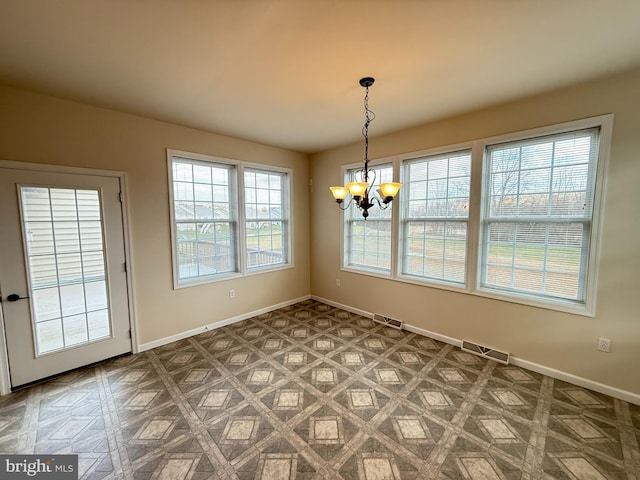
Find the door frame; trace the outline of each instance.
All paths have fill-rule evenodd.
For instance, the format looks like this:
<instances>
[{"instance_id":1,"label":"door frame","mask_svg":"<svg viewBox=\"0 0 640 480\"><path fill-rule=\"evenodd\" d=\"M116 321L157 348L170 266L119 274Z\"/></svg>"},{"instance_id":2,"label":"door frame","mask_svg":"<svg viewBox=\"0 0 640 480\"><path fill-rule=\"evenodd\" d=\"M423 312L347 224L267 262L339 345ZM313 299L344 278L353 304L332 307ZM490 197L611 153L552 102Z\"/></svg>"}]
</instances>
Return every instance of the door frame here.
<instances>
[{"instance_id":1,"label":"door frame","mask_svg":"<svg viewBox=\"0 0 640 480\"><path fill-rule=\"evenodd\" d=\"M76 174L92 176L102 176L118 178L122 194L121 205L124 239L124 251L126 266L126 277L129 317L129 321L131 332L132 354L139 353L138 338L138 329L133 281L134 276L133 269L134 264L131 244L130 233L127 174L125 172L77 167L4 160L0 159L0 168L7 168L47 173L59 173ZM11 393L11 387L8 355L5 330L5 325L2 308L0 308L0 396Z\"/></svg>"}]
</instances>

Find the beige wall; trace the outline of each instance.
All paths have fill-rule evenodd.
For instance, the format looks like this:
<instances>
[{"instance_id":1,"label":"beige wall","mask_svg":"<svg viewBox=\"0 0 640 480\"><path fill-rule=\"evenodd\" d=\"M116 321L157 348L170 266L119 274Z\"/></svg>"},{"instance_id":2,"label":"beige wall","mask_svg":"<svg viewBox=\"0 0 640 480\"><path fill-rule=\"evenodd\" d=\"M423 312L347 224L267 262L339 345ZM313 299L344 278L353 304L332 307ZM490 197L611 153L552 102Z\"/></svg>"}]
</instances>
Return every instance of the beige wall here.
<instances>
[{"instance_id":1,"label":"beige wall","mask_svg":"<svg viewBox=\"0 0 640 480\"><path fill-rule=\"evenodd\" d=\"M371 138L370 158L374 159L609 113L615 113L613 136L605 201L604 225L596 316L591 318L499 301L475 296L340 271L340 212L332 201L328 186L342 183L340 165L358 162L362 157L362 142L314 155L311 160L311 176L315 190L311 203L311 290L313 295L369 312L379 312L433 332L458 339L464 338L507 351L519 358L607 385L640 394L640 234L640 69L627 73L447 119L385 136ZM612 353L595 351L598 336L612 339ZM336 287L335 278L341 278L341 287ZM376 111L380 119L385 113Z\"/></svg>"},{"instance_id":2,"label":"beige wall","mask_svg":"<svg viewBox=\"0 0 640 480\"><path fill-rule=\"evenodd\" d=\"M139 340L143 344L205 325L308 295L310 291L309 279L308 160L306 155L170 124L6 87L0 85L0 159L121 171L128 174L130 220ZM293 169L294 248L295 262L294 268L228 281L173 290L171 257L166 148L176 149ZM229 299L228 289L235 289L237 298Z\"/></svg>"},{"instance_id":3,"label":"beige wall","mask_svg":"<svg viewBox=\"0 0 640 480\"><path fill-rule=\"evenodd\" d=\"M311 156L311 175L314 184L309 225L308 164L305 155L214 134L0 86L0 159L124 171L128 173L136 298L140 343L145 343L312 293L361 310L382 312L424 329L455 338L466 338L512 352L514 356L601 383L640 394L640 377L635 366L640 364L640 217L637 211L640 200L640 70L479 111L381 137L372 137L370 157L379 158L607 113L615 113L614 128L606 194L597 314L594 318L567 314L340 271L340 215L326 187L341 183L340 166L362 158L362 142ZM294 236L295 268L247 278L177 290L172 290L168 193L165 147L294 169ZM595 351L598 336L612 338L612 354ZM238 293L234 300L228 298L230 287ZM342 287L335 287L335 278L342 279Z\"/></svg>"}]
</instances>

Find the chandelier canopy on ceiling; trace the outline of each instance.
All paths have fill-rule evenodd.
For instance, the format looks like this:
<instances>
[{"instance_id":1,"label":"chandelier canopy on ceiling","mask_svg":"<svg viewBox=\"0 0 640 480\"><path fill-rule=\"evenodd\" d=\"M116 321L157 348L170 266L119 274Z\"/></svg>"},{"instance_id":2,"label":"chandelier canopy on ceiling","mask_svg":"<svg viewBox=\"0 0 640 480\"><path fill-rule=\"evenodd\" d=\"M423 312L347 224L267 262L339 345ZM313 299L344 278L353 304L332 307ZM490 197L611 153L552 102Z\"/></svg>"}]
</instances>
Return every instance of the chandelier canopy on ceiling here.
<instances>
[{"instance_id":1,"label":"chandelier canopy on ceiling","mask_svg":"<svg viewBox=\"0 0 640 480\"><path fill-rule=\"evenodd\" d=\"M364 139L364 167L355 173L355 181L347 183L347 186L335 186L329 187L332 193L334 198L342 210L346 210L352 203L362 212L362 216L366 219L369 215L369 209L377 204L381 209L386 209L398 192L403 184L395 182L379 183L377 190L377 196L372 196L371 190L375 183L377 174L375 170L369 167L368 150L369 144L368 133L369 125L375 118L375 114L369 108L368 102L369 94L369 89L373 84L375 80L373 77L366 77L359 81L360 85L365 88L364 106L365 120L362 132ZM351 197L345 206L342 205L349 193Z\"/></svg>"}]
</instances>

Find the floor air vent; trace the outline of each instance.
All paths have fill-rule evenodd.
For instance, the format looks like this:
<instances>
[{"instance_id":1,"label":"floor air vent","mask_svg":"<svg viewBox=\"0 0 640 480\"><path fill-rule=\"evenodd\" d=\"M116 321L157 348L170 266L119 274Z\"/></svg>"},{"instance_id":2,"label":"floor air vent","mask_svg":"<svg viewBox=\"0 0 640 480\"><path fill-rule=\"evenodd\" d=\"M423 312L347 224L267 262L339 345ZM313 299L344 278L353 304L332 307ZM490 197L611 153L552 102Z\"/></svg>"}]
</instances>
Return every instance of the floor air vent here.
<instances>
[{"instance_id":1,"label":"floor air vent","mask_svg":"<svg viewBox=\"0 0 640 480\"><path fill-rule=\"evenodd\" d=\"M400 330L402 329L403 322L398 320L394 319L378 314L374 314L373 320L378 323Z\"/></svg>"},{"instance_id":2,"label":"floor air vent","mask_svg":"<svg viewBox=\"0 0 640 480\"><path fill-rule=\"evenodd\" d=\"M500 363L507 364L509 363L509 353L504 352L487 347L464 340L462 342L462 350L495 360Z\"/></svg>"}]
</instances>

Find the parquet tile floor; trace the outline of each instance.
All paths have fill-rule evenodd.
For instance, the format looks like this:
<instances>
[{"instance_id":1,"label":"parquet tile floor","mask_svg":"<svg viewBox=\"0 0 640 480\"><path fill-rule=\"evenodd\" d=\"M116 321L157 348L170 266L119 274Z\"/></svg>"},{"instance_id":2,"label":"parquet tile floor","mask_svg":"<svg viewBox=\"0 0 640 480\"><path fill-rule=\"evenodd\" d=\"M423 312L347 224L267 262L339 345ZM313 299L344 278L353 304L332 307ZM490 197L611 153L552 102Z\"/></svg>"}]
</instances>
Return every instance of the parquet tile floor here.
<instances>
[{"instance_id":1,"label":"parquet tile floor","mask_svg":"<svg viewBox=\"0 0 640 480\"><path fill-rule=\"evenodd\" d=\"M514 366L504 366L414 333L389 329L366 318L311 300L300 303L142 353L121 358L0 398L0 453L78 453L81 479L147 479L398 480L431 479L509 480L514 479L640 480L640 407Z\"/></svg>"}]
</instances>

